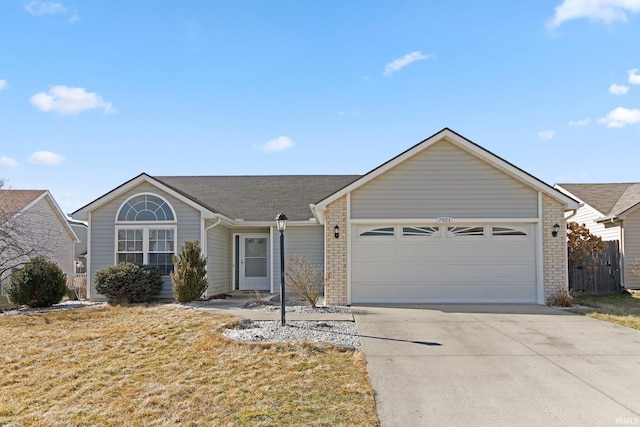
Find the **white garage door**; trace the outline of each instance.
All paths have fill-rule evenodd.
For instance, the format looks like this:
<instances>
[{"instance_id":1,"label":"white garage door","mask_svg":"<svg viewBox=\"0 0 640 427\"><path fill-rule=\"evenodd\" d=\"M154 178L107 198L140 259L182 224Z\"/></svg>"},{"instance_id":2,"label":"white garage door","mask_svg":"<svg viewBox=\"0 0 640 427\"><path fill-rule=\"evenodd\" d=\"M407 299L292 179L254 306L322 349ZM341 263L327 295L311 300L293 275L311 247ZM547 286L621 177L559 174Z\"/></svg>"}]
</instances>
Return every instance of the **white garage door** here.
<instances>
[{"instance_id":1,"label":"white garage door","mask_svg":"<svg viewBox=\"0 0 640 427\"><path fill-rule=\"evenodd\" d=\"M535 228L534 224L502 225L479 224L459 225L427 225L406 225L352 226L352 303L383 302L508 302L532 303L536 301L536 279Z\"/></svg>"}]
</instances>

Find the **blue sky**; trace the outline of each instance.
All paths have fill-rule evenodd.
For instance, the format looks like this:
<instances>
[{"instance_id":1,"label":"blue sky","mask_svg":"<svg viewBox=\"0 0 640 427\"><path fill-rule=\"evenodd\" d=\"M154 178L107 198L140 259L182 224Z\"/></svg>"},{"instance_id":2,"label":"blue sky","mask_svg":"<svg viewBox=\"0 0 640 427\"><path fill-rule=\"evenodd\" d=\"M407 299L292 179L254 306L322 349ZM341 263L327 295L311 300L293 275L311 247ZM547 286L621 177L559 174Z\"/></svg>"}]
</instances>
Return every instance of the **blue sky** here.
<instances>
[{"instance_id":1,"label":"blue sky","mask_svg":"<svg viewBox=\"0 0 640 427\"><path fill-rule=\"evenodd\" d=\"M446 126L550 184L558 182L602 182L639 181L640 150L640 0L459 1L455 2L429 1L160 1L0 0L0 177L13 189L49 189L65 212L73 211L142 172L159 175L349 174L366 172Z\"/></svg>"}]
</instances>

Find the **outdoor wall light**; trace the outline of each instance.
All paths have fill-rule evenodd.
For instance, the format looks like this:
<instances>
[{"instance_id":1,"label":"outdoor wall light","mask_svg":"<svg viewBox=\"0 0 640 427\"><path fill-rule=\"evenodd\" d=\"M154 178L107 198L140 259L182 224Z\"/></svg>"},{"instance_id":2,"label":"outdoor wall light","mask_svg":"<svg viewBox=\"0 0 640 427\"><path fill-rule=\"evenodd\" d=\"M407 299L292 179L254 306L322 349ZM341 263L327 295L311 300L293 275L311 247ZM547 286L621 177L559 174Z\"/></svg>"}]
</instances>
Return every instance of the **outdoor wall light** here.
<instances>
[{"instance_id":1,"label":"outdoor wall light","mask_svg":"<svg viewBox=\"0 0 640 427\"><path fill-rule=\"evenodd\" d=\"M335 238L339 238L339 232L340 228L339 225L336 224L334 228L334 236Z\"/></svg>"},{"instance_id":2,"label":"outdoor wall light","mask_svg":"<svg viewBox=\"0 0 640 427\"><path fill-rule=\"evenodd\" d=\"M285 262L284 239L284 232L286 228L286 224L288 219L284 213L281 213L275 218L277 229L280 233L280 264L281 268L280 272L281 274L281 292L280 296L281 302L281 325L285 326L286 322L285 295Z\"/></svg>"},{"instance_id":3,"label":"outdoor wall light","mask_svg":"<svg viewBox=\"0 0 640 427\"><path fill-rule=\"evenodd\" d=\"M558 223L555 223L555 225L553 227L552 235L553 237L557 237L560 226Z\"/></svg>"}]
</instances>

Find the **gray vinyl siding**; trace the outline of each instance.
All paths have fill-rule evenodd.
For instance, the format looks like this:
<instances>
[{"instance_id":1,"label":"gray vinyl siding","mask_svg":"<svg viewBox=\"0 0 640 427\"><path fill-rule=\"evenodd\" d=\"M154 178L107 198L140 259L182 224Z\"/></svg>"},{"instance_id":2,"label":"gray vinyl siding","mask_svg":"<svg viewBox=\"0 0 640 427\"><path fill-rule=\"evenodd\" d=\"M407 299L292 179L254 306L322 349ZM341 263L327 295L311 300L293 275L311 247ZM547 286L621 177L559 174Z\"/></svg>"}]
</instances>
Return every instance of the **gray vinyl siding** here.
<instances>
[{"instance_id":1,"label":"gray vinyl siding","mask_svg":"<svg viewBox=\"0 0 640 427\"><path fill-rule=\"evenodd\" d=\"M620 238L620 227L616 225L604 227L606 226L595 221L595 220L603 217L603 215L595 209L586 204L577 210L575 215L568 218L568 221L575 222L579 224L584 224L593 235L600 236L604 241L619 240ZM567 212L565 216L570 216L572 212Z\"/></svg>"},{"instance_id":2,"label":"gray vinyl siding","mask_svg":"<svg viewBox=\"0 0 640 427\"><path fill-rule=\"evenodd\" d=\"M168 194L147 183L142 184L110 201L110 202L91 213L90 263L91 291L92 299L103 299L95 290L94 276L96 271L111 266L115 265L115 236L116 216L121 204L130 197L139 193L152 193L161 196L171 204L176 214L177 224L177 236L176 249L178 252L185 240L201 240L201 216L199 211ZM172 284L170 277L166 275L162 292L157 298L173 298Z\"/></svg>"},{"instance_id":3,"label":"gray vinyl siding","mask_svg":"<svg viewBox=\"0 0 640 427\"><path fill-rule=\"evenodd\" d=\"M502 172L471 154L445 141L435 144L403 162L351 193L351 219L378 219L433 218L444 216L458 218L537 218L537 192L523 183Z\"/></svg>"},{"instance_id":4,"label":"gray vinyl siding","mask_svg":"<svg viewBox=\"0 0 640 427\"><path fill-rule=\"evenodd\" d=\"M640 211L636 211L626 217L624 221L624 283L626 288L633 289L640 289L640 277L632 271L636 268L634 265L640 258Z\"/></svg>"},{"instance_id":5,"label":"gray vinyl siding","mask_svg":"<svg viewBox=\"0 0 640 427\"><path fill-rule=\"evenodd\" d=\"M49 199L45 197L30 209L29 214L35 225L34 230L39 230L39 232L45 239L49 239L46 257L51 261L55 262L69 278L74 274L74 247L75 243L73 238L60 218L56 213L56 209L51 203Z\"/></svg>"},{"instance_id":6,"label":"gray vinyl siding","mask_svg":"<svg viewBox=\"0 0 640 427\"><path fill-rule=\"evenodd\" d=\"M231 291L231 282L230 273L231 235L229 229L219 225L207 231L207 269L208 287L206 295L209 296Z\"/></svg>"},{"instance_id":7,"label":"gray vinyl siding","mask_svg":"<svg viewBox=\"0 0 640 427\"><path fill-rule=\"evenodd\" d=\"M284 234L285 238L284 244L285 248L285 269L286 267L286 262L294 256L308 257L312 264L319 265L322 271L324 271L324 227L320 225L316 226L292 227L288 226ZM280 233L276 230L274 231L273 258L273 273L274 293L279 293L281 280L280 267Z\"/></svg>"}]
</instances>

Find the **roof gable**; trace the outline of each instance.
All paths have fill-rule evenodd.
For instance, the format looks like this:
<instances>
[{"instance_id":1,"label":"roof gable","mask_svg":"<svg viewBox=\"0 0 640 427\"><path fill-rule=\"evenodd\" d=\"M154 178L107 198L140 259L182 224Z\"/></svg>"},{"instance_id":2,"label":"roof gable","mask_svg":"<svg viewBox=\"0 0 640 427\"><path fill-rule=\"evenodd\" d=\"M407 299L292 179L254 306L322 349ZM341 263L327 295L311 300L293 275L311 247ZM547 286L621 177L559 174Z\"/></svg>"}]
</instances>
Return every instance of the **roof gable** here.
<instances>
[{"instance_id":1,"label":"roof gable","mask_svg":"<svg viewBox=\"0 0 640 427\"><path fill-rule=\"evenodd\" d=\"M54 213L63 227L75 242L79 242L78 237L70 225L65 215L49 191L45 190L0 190L0 220L6 221L27 211L42 200L46 199Z\"/></svg>"},{"instance_id":2,"label":"roof gable","mask_svg":"<svg viewBox=\"0 0 640 427\"><path fill-rule=\"evenodd\" d=\"M359 188L393 168L441 141L446 141L471 154L510 176L532 188L545 194L561 202L569 209L575 209L579 206L575 200L547 184L476 144L449 129L446 128L417 144L364 175L362 177L316 203L315 209L319 211L325 210L326 206L344 195Z\"/></svg>"},{"instance_id":3,"label":"roof gable","mask_svg":"<svg viewBox=\"0 0 640 427\"><path fill-rule=\"evenodd\" d=\"M105 205L122 194L127 192L144 182L148 183L157 188L168 193L192 207L202 212L203 216L212 218L220 215L210 207L179 191L166 185L145 173L142 173L112 190L72 213L71 216L75 219L86 220L89 213Z\"/></svg>"},{"instance_id":4,"label":"roof gable","mask_svg":"<svg viewBox=\"0 0 640 427\"><path fill-rule=\"evenodd\" d=\"M22 211L35 201L47 191L45 190L0 190L0 211L12 216Z\"/></svg>"}]
</instances>

